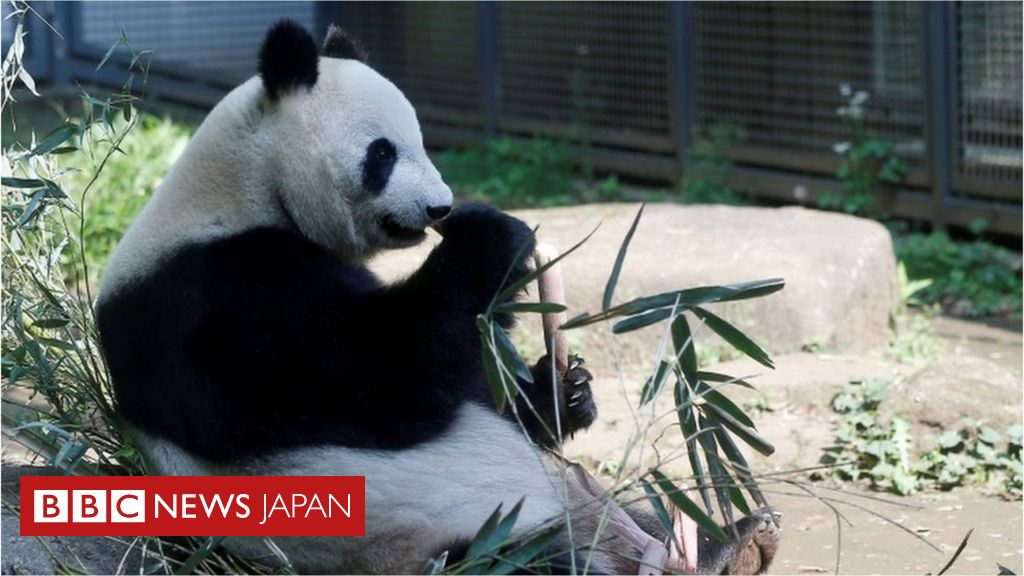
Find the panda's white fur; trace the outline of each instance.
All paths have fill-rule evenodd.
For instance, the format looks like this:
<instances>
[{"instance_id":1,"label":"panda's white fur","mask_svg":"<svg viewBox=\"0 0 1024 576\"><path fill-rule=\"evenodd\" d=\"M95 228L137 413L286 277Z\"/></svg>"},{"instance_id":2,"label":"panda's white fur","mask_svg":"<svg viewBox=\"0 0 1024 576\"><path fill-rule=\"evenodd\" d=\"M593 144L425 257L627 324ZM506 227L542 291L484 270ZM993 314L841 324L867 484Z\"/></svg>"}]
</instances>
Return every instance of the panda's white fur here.
<instances>
[{"instance_id":1,"label":"panda's white fur","mask_svg":"<svg viewBox=\"0 0 1024 576\"><path fill-rule=\"evenodd\" d=\"M156 473L172 475L364 475L366 490L366 536L362 538L305 538L281 537L272 539L298 570L311 573L353 572L358 573L420 573L424 568L423 561L457 540L472 537L499 503L506 513L525 496L516 531L557 519L578 503L563 505L566 495L562 476L538 450L523 441L522 433L488 409L468 404L461 409L455 425L441 438L401 452L373 451L322 446L291 451L228 467L201 461L171 443L136 432ZM257 557L269 555L269 548L258 538L227 538L224 544L241 555Z\"/></svg>"},{"instance_id":2,"label":"panda's white fur","mask_svg":"<svg viewBox=\"0 0 1024 576\"><path fill-rule=\"evenodd\" d=\"M421 229L430 223L424 212L424 206L451 205L453 195L426 154L415 111L402 93L388 80L360 61L321 57L318 82L308 90L297 90L270 107L261 79L255 76L232 91L211 111L165 179L125 235L108 266L101 289L103 295L113 294L121 284L147 272L163 255L174 251L181 244L215 239L260 226L287 226L292 218L303 234L349 262L360 263L378 250L403 246L385 235L374 223L374 217L386 209L408 227ZM401 152L383 200L352 192L361 189L354 179L368 143L385 133Z\"/></svg>"}]
</instances>

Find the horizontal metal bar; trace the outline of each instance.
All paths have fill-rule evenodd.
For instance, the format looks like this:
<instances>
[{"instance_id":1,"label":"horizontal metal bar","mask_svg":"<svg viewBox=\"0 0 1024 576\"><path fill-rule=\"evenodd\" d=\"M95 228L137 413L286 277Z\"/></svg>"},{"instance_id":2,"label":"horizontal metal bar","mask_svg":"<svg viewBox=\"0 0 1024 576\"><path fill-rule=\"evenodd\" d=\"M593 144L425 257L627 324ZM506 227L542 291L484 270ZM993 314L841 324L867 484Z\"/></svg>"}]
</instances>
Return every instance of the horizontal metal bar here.
<instances>
[{"instance_id":1,"label":"horizontal metal bar","mask_svg":"<svg viewBox=\"0 0 1024 576\"><path fill-rule=\"evenodd\" d=\"M736 188L759 195L783 200L790 203L801 203L814 206L817 195L824 191L839 192L839 184L834 179L756 168L736 167L730 178L730 184ZM987 230L1021 236L1024 213L1020 204L990 202L952 197L943 202L946 223L966 228L977 219L984 219L988 225ZM930 221L935 199L930 193L905 189L899 189L883 200L891 214L918 220Z\"/></svg>"}]
</instances>

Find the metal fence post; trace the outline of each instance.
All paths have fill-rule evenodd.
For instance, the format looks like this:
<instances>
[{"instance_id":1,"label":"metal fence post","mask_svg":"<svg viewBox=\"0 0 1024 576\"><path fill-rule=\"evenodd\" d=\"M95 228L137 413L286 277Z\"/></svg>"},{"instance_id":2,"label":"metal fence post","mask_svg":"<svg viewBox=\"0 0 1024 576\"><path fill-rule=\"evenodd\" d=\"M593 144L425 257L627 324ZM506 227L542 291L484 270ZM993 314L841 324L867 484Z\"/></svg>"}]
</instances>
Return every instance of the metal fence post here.
<instances>
[{"instance_id":1,"label":"metal fence post","mask_svg":"<svg viewBox=\"0 0 1024 576\"><path fill-rule=\"evenodd\" d=\"M933 206L932 219L935 229L943 229L946 223L945 206L952 196L952 167L956 159L956 151L951 128L952 112L951 95L956 92L955 77L951 72L954 60L951 24L955 6L950 3L930 1L923 4L925 77L923 97L926 103L926 154L931 181Z\"/></svg>"},{"instance_id":2,"label":"metal fence post","mask_svg":"<svg viewBox=\"0 0 1024 576\"><path fill-rule=\"evenodd\" d=\"M480 44L481 102L486 138L493 138L497 132L497 119L500 94L498 40L498 2L483 1L478 3L478 36Z\"/></svg>"},{"instance_id":3,"label":"metal fence post","mask_svg":"<svg viewBox=\"0 0 1024 576\"><path fill-rule=\"evenodd\" d=\"M76 26L73 20L79 16L78 6L70 2L54 2L53 6L52 21L55 29L60 32L60 37L55 36L50 44L52 51L51 56L53 64L53 84L59 91L70 87L72 74L70 67L73 45L76 41L75 35L76 31Z\"/></svg>"},{"instance_id":4,"label":"metal fence post","mask_svg":"<svg viewBox=\"0 0 1024 576\"><path fill-rule=\"evenodd\" d=\"M690 2L668 2L670 32L669 37L670 46L669 71L669 112L675 144L675 149L680 175L685 171L687 160L692 148L695 128L695 96L696 92L695 79L695 51L696 45L693 6Z\"/></svg>"},{"instance_id":5,"label":"metal fence post","mask_svg":"<svg viewBox=\"0 0 1024 576\"><path fill-rule=\"evenodd\" d=\"M343 7L341 2L329 2L319 1L315 2L314 13L314 37L318 39L325 38L328 27L332 24L341 25L342 20L341 13Z\"/></svg>"}]
</instances>

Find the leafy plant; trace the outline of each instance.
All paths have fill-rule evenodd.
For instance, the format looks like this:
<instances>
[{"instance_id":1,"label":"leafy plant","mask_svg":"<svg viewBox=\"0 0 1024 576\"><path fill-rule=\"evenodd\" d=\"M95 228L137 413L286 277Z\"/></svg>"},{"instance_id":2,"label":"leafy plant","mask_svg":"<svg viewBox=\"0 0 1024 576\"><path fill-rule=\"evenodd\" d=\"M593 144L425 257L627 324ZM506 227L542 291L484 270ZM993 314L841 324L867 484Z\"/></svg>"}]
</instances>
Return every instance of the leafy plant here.
<instances>
[{"instance_id":1,"label":"leafy plant","mask_svg":"<svg viewBox=\"0 0 1024 576\"><path fill-rule=\"evenodd\" d=\"M947 312L972 317L1005 314L1020 315L1022 299L1022 269L1020 253L980 240L956 242L943 232L934 232L930 234L909 234L897 238L895 244L897 256L906 269L907 277L912 281L928 279L930 283L916 291L915 298L922 304L940 304Z\"/></svg>"},{"instance_id":2,"label":"leafy plant","mask_svg":"<svg viewBox=\"0 0 1024 576\"><path fill-rule=\"evenodd\" d=\"M870 97L868 92L861 90L854 91L849 85L843 84L838 91L847 100L846 105L838 107L837 114L847 126L850 132L849 139L834 145L833 150L840 158L840 164L835 175L840 184L840 192L821 192L818 196L818 206L824 209L836 210L851 214L875 217L882 216L876 205L880 194L893 185L901 182L906 172L906 164L896 155L892 141L873 135L867 125L867 111L865 105Z\"/></svg>"},{"instance_id":3,"label":"leafy plant","mask_svg":"<svg viewBox=\"0 0 1024 576\"><path fill-rule=\"evenodd\" d=\"M689 204L711 204L744 205L751 203L750 197L732 188L728 182L734 163L732 158L735 148L748 138L743 127L728 124L715 124L696 140L687 160L685 173L680 184L680 195L682 202Z\"/></svg>"},{"instance_id":4,"label":"leafy plant","mask_svg":"<svg viewBox=\"0 0 1024 576\"><path fill-rule=\"evenodd\" d=\"M1021 426L1017 425L1010 427L1005 438L982 421L966 418L959 429L946 431L938 438L938 446L922 455L914 468L921 476L938 488L945 489L968 484L979 485L991 492L998 493L1011 498L1020 499L1022 495Z\"/></svg>"},{"instance_id":5,"label":"leafy plant","mask_svg":"<svg viewBox=\"0 0 1024 576\"><path fill-rule=\"evenodd\" d=\"M613 334L622 334L667 321L673 351L666 357L662 357L642 388L638 403L640 409L654 409L654 401L670 386L674 395L673 409L687 447L687 453L698 491L703 501L703 509L695 503L655 466L637 480L652 492L656 486L661 494L690 515L700 525L713 534L721 534L720 527L709 517L713 512L712 493L726 523L732 523L734 506L747 515L751 511L742 490L747 492L758 506L768 505L738 444L738 439L765 456L774 453L774 447L760 434L747 414L719 390L725 383L750 387L749 383L731 376L699 369L690 316L701 326L705 326L742 353L769 368L775 367L764 350L735 327L706 308L708 304L748 299L771 294L783 288L784 282L779 279L685 289L639 298L613 306L615 286L631 239L643 213L640 209L622 244L607 283L600 313L582 313L563 324L562 330L572 330L598 323L614 322L611 327ZM486 313L477 318L484 350L484 365L496 406L502 411L507 405L516 410L513 400L519 393L516 377L530 379L529 371L503 328L494 321L494 313L501 311L532 313L562 311L564 307L552 304L514 302L517 292L550 267L576 250L587 240L589 235L556 259L508 286L497 295Z\"/></svg>"},{"instance_id":6,"label":"leafy plant","mask_svg":"<svg viewBox=\"0 0 1024 576\"><path fill-rule=\"evenodd\" d=\"M118 145L119 152L106 159L106 168L100 172L96 170L98 162L104 159L91 154L91 148L84 153L62 155L58 163L60 169L69 171L64 178L64 185L72 189L83 189L94 174L98 175L84 204L86 215L80 244L84 249L90 275L88 282L96 285L110 255L122 235L183 151L193 131L192 127L140 113L135 125ZM91 124L87 137L97 141L108 127ZM67 256L62 263L68 276L75 263ZM115 128L123 128L124 120L114 120Z\"/></svg>"},{"instance_id":7,"label":"leafy plant","mask_svg":"<svg viewBox=\"0 0 1024 576\"><path fill-rule=\"evenodd\" d=\"M943 348L941 341L935 336L931 323L931 319L935 313L935 306L925 305L916 295L933 283L931 279L910 280L904 264L900 261L897 266L897 279L900 292L900 305L893 314L889 337L887 356L901 363L916 364L936 358ZM918 312L911 311L911 307L919 308Z\"/></svg>"},{"instance_id":8,"label":"leafy plant","mask_svg":"<svg viewBox=\"0 0 1024 576\"><path fill-rule=\"evenodd\" d=\"M878 410L890 385L887 380L852 381L833 399L832 407L841 416L834 431L835 445L826 450L825 461L836 465L832 470L832 477L841 480L869 479L872 487L905 495L926 489L947 489L966 484L979 485L990 491L1015 499L1021 499L1021 425L1016 425L1007 430L1007 440L981 421L965 419L960 429L946 431L938 440L938 445L924 452L918 458L913 457L916 445L909 422L896 415L887 422L880 421Z\"/></svg>"},{"instance_id":9,"label":"leafy plant","mask_svg":"<svg viewBox=\"0 0 1024 576\"><path fill-rule=\"evenodd\" d=\"M891 422L881 423L878 417L878 409L890 383L884 380L852 381L833 399L832 408L841 415L834 432L836 445L826 450L826 462L839 463L833 470L833 477L844 480L870 479L872 487L887 489L900 494L910 494L919 490L919 481L914 473L910 455L912 444L909 422L899 417L894 417Z\"/></svg>"},{"instance_id":10,"label":"leafy plant","mask_svg":"<svg viewBox=\"0 0 1024 576\"><path fill-rule=\"evenodd\" d=\"M887 351L887 356L891 359L904 364L919 364L937 358L943 349L942 341L936 336L932 327L930 313L905 311L894 315L892 327L889 332L889 339Z\"/></svg>"},{"instance_id":11,"label":"leafy plant","mask_svg":"<svg viewBox=\"0 0 1024 576\"><path fill-rule=\"evenodd\" d=\"M488 140L483 146L443 152L436 157L436 164L446 181L456 189L461 196L506 208L525 207L545 207L574 204L578 200L590 201L615 200L622 198L622 191L616 175L597 181L594 187L587 186L585 175L577 169L573 152L569 142L538 138L525 140L507 137Z\"/></svg>"},{"instance_id":12,"label":"leafy plant","mask_svg":"<svg viewBox=\"0 0 1024 576\"><path fill-rule=\"evenodd\" d=\"M124 152L144 153L147 141L130 139L137 125L148 122L138 113L132 84L137 74L146 78L151 52L132 50L123 33L101 62L100 67L119 50L128 51L129 77L118 93L102 98L84 92L82 117L67 119L41 138L25 138L29 145L7 145L2 153L0 193L2 197L3 247L1 272L3 314L2 320L3 432L7 441L17 442L49 464L68 473L130 475L145 474L145 463L116 410L109 376L98 344L90 280L106 254L103 247L131 207L118 207L117 193L139 167L116 156ZM131 543L140 551L138 571L149 573L266 573L270 567L231 555L217 546L223 538L167 538L141 537ZM24 3L14 3L15 35L4 62L1 116L13 102L11 89L18 80L31 89L34 84L20 62L24 33L21 20L32 11ZM62 562L67 558L52 557L55 567L72 572L78 569ZM115 166L125 174L106 174ZM100 225L92 228L92 217L100 219ZM96 193L102 201L89 206Z\"/></svg>"}]
</instances>

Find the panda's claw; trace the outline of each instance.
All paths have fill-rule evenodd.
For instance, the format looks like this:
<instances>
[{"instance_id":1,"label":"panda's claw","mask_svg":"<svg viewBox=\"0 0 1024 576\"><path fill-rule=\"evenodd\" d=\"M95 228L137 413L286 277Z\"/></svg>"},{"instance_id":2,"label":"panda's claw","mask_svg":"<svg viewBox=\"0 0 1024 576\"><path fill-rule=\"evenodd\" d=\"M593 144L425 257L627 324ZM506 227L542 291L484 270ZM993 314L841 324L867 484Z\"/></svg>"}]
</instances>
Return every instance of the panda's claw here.
<instances>
[{"instance_id":1,"label":"panda's claw","mask_svg":"<svg viewBox=\"0 0 1024 576\"><path fill-rule=\"evenodd\" d=\"M584 368L584 359L577 355L573 355L569 357L568 368L562 379L564 401L566 402L566 423L570 434L588 427L596 420L597 410L589 384L593 379L592 374Z\"/></svg>"}]
</instances>

